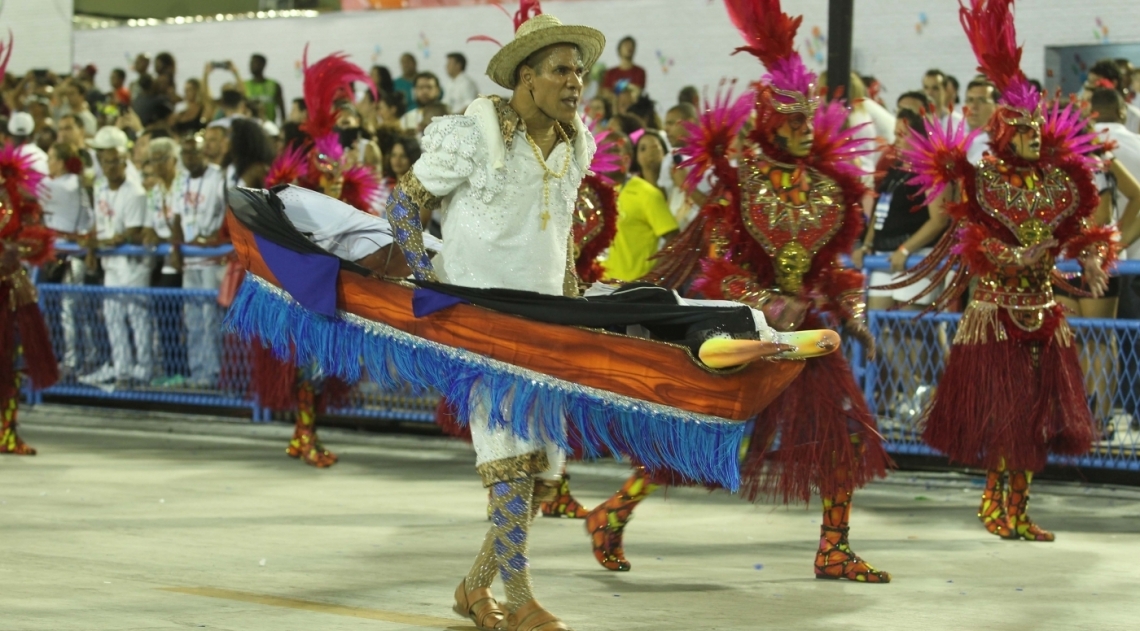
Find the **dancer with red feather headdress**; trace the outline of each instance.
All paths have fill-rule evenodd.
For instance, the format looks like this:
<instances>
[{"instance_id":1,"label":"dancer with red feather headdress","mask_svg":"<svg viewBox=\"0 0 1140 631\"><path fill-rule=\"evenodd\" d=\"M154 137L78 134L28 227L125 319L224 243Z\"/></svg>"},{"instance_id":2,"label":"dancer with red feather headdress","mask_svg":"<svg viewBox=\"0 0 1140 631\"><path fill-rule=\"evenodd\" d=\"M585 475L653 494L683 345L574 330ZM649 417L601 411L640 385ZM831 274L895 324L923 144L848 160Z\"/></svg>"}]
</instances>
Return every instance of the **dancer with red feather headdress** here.
<instances>
[{"instance_id":1,"label":"dancer with red feather headdress","mask_svg":"<svg viewBox=\"0 0 1140 631\"><path fill-rule=\"evenodd\" d=\"M21 440L17 432L17 417L21 379L17 364L22 354L26 371L35 389L50 387L58 380L58 367L44 319L38 305L37 293L23 265L40 265L52 257L53 232L42 225L42 209L35 197L44 176L32 168L32 158L8 142L0 151L0 424L0 454L34 455L36 451ZM0 77L4 74L12 49L11 34L6 45L0 44Z\"/></svg>"},{"instance_id":2,"label":"dancer with red feather headdress","mask_svg":"<svg viewBox=\"0 0 1140 631\"><path fill-rule=\"evenodd\" d=\"M1021 48L1016 45L1012 0L971 0L960 7L960 19L978 60L980 69L1003 93L998 109L985 129L991 139L991 153L975 167L966 157L973 134L929 125L927 137L914 137L904 157L931 198L952 185L962 188L961 200L947 207L958 228L947 232L929 257L893 288L930 278L937 288L955 267L960 271L932 308L942 308L954 303L974 279L978 283L960 322L946 367L926 420L924 440L954 461L987 469L987 479L978 516L990 533L1009 539L1052 542L1054 535L1033 523L1026 514L1032 473L1044 468L1049 453L1079 455L1089 451L1095 433L1073 335L1053 295L1052 284L1058 284L1075 295L1089 295L1069 285L1055 270L1054 259L1063 254L1080 260L1093 296L1102 294L1107 284L1106 270L1115 258L1117 235L1112 227L1093 227L1088 221L1099 203L1091 172L1094 135L1085 133L1085 122L1075 106L1048 105L1020 70Z\"/></svg>"},{"instance_id":3,"label":"dancer with red feather headdress","mask_svg":"<svg viewBox=\"0 0 1140 631\"><path fill-rule=\"evenodd\" d=\"M758 57L768 70L746 102L723 97L690 133L685 166L695 167L690 177L696 181L711 167L719 182L698 217L662 254L648 280L672 287L686 287L704 297L737 301L762 310L771 326L784 331L822 328L835 321L874 353L874 342L864 322L863 275L840 266L839 254L849 253L863 226L861 202L864 190L854 159L868 152L853 130L843 130L847 112L840 102L820 106L816 80L792 46L802 19L782 13L779 0L725 0L731 18L748 43L740 50ZM808 362L800 377L758 416L742 468L742 494L752 501L765 494L806 502L818 492L824 508L820 542L815 561L816 578L888 583L891 575L873 568L850 549L848 538L852 491L884 473L889 465L875 422L842 354L836 353ZM622 534L634 507L663 481L638 470L618 493L590 513L586 520L596 558L606 569L622 571L631 568L622 551ZM756 120L738 168L728 163L728 149L754 108Z\"/></svg>"},{"instance_id":4,"label":"dancer with red feather headdress","mask_svg":"<svg viewBox=\"0 0 1140 631\"><path fill-rule=\"evenodd\" d=\"M303 59L304 78L303 91L307 109L307 119L300 128L308 136L305 141L284 149L272 166L266 178L266 187L292 184L322 193L342 201L364 212L369 212L380 185L373 172L362 164L346 168L343 163L344 153L336 128L341 102L352 100L354 81L364 82L375 91L368 74L340 53L328 55L311 65L307 64L307 46ZM337 378L318 375L309 367L298 367L292 358L280 358L267 348L254 343L253 354L253 383L260 406L275 411L296 411L295 431L286 453L320 469L336 464L337 456L322 445L317 435L315 422L317 415L346 396L350 386Z\"/></svg>"}]
</instances>

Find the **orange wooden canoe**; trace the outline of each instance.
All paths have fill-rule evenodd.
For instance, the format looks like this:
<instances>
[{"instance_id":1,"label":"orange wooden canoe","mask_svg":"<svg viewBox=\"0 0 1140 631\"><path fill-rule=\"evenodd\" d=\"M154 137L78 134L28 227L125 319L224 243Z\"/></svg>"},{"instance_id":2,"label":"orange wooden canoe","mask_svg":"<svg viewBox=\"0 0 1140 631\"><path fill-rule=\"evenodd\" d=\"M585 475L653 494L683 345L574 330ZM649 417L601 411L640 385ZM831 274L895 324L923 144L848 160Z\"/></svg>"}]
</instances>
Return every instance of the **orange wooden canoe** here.
<instances>
[{"instance_id":1,"label":"orange wooden canoe","mask_svg":"<svg viewBox=\"0 0 1140 631\"><path fill-rule=\"evenodd\" d=\"M754 417L791 383L803 368L803 360L760 360L744 367L727 371L712 370L702 365L687 348L677 345L581 328L542 323L464 303L418 319L412 313L413 286L340 271L337 292L337 309L371 321L382 323L424 339L471 352L572 383L690 412L732 421L746 421ZM230 214L228 222L235 249L244 267L255 275L280 288L280 284L260 256L251 232Z\"/></svg>"}]
</instances>

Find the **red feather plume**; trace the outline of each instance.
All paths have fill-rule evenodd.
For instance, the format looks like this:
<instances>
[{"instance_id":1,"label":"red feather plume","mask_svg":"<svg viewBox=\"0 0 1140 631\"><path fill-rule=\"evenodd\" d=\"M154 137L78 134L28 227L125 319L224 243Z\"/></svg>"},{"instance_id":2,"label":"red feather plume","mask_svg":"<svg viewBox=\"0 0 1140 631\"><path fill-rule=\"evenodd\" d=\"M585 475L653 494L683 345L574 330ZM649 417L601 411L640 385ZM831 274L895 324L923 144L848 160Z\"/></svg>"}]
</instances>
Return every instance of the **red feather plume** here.
<instances>
[{"instance_id":1,"label":"red feather plume","mask_svg":"<svg viewBox=\"0 0 1140 631\"><path fill-rule=\"evenodd\" d=\"M533 17L543 14L539 0L520 0L520 7L513 17L514 28L516 32L525 22Z\"/></svg>"},{"instance_id":2,"label":"red feather plume","mask_svg":"<svg viewBox=\"0 0 1140 631\"><path fill-rule=\"evenodd\" d=\"M0 76L5 76L13 48L14 38L10 29L8 35L9 35L7 44L0 43Z\"/></svg>"},{"instance_id":3,"label":"red feather plume","mask_svg":"<svg viewBox=\"0 0 1140 631\"><path fill-rule=\"evenodd\" d=\"M780 0L725 0L730 19L749 45L737 49L737 52L744 51L756 56L770 70L779 60L788 58L794 54L794 43L797 31L802 22L802 16L792 17L782 12Z\"/></svg>"},{"instance_id":4,"label":"red feather plume","mask_svg":"<svg viewBox=\"0 0 1140 631\"><path fill-rule=\"evenodd\" d=\"M374 203L380 187L379 181L374 171L364 165L359 165L346 169L343 173L343 179L342 190L340 200L364 212L372 213Z\"/></svg>"},{"instance_id":5,"label":"red feather plume","mask_svg":"<svg viewBox=\"0 0 1140 631\"><path fill-rule=\"evenodd\" d=\"M303 57L303 70L304 74L303 91L308 113L307 121L300 128L312 138L320 138L334 130L337 114L333 105L340 98L351 99L353 95L352 82L359 81L366 83L375 95L376 89L369 76L363 69L347 60L347 55L343 53L330 54L310 66L307 60L308 45L306 45Z\"/></svg>"},{"instance_id":6,"label":"red feather plume","mask_svg":"<svg viewBox=\"0 0 1140 631\"><path fill-rule=\"evenodd\" d=\"M1017 45L1012 11L1014 0L960 0L960 21L973 49L979 65L978 70L992 81L1004 93L1016 79L1025 80L1021 67L1022 48Z\"/></svg>"},{"instance_id":7,"label":"red feather plume","mask_svg":"<svg viewBox=\"0 0 1140 631\"><path fill-rule=\"evenodd\" d=\"M284 149L273 162L265 179L266 188L284 184L292 184L307 178L309 174L308 157L309 145L298 143Z\"/></svg>"}]
</instances>

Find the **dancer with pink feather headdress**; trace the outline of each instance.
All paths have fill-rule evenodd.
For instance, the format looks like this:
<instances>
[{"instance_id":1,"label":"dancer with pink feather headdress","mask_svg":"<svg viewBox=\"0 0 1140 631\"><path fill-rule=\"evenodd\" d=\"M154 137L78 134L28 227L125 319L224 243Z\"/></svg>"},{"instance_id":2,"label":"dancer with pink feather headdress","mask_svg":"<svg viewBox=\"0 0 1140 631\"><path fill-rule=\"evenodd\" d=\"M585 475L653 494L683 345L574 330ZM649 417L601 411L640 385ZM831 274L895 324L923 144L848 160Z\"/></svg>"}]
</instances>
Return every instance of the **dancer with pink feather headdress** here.
<instances>
[{"instance_id":1,"label":"dancer with pink feather headdress","mask_svg":"<svg viewBox=\"0 0 1140 631\"><path fill-rule=\"evenodd\" d=\"M1116 229L1088 223L1099 201L1092 175L1094 139L1076 106L1048 105L1020 69L1022 49L1016 43L1012 0L970 0L960 7L960 18L982 71L1003 94L996 112L984 130L990 135L991 151L976 167L967 158L967 149L978 130L967 136L963 125L948 130L929 124L927 137L912 137L911 148L902 155L931 199L948 188L962 192L946 209L956 222L923 263L891 289L929 278L937 288L955 267L960 271L932 308L944 308L955 303L972 280L978 283L960 322L944 372L926 420L925 441L954 461L988 470L978 517L990 533L1009 539L1052 542L1054 535L1036 525L1026 514L1032 474L1044 468L1048 454L1080 455L1090 450L1095 430L1072 332L1053 296L1053 283L1076 295L1091 295L1068 284L1055 270L1055 258L1063 254L1080 261L1093 298L1102 294L1108 284L1106 271L1116 257Z\"/></svg>"},{"instance_id":2,"label":"dancer with pink feather headdress","mask_svg":"<svg viewBox=\"0 0 1140 631\"><path fill-rule=\"evenodd\" d=\"M861 202L864 190L855 158L870 152L853 130L843 128L847 113L839 101L821 106L815 78L792 46L802 18L783 14L779 0L725 0L731 18L748 45L738 50L757 56L769 71L742 100L724 94L690 131L685 167L692 167L691 185L711 169L719 181L697 219L663 251L647 280L711 298L737 301L763 311L771 327L788 332L837 324L874 353L874 342L864 322L863 274L840 266L839 255L850 252L863 224ZM891 577L856 556L847 542L853 490L885 472L889 464L875 422L842 354L836 353L808 362L798 379L758 416L742 467L742 495L751 500L771 493L786 501L807 501L818 492L823 504L823 522L814 567L815 577L885 584ZM620 491L586 516L595 557L607 570L624 571L631 568L623 553L623 533L635 506L663 483L684 483L637 470ZM729 163L728 150L753 111L757 126L747 137L739 167Z\"/></svg>"},{"instance_id":3,"label":"dancer with pink feather headdress","mask_svg":"<svg viewBox=\"0 0 1140 631\"><path fill-rule=\"evenodd\" d=\"M24 371L37 390L49 387L59 379L58 367L44 319L38 305L37 292L23 265L41 265L52 257L53 232L42 224L42 209L37 198L43 176L33 168L33 158L8 141L0 150L0 454L34 455L36 450L22 441L17 432L17 418L22 376L17 365L22 355L25 364ZM10 33L8 43L0 43L0 77L4 73L11 55L13 39Z\"/></svg>"},{"instance_id":4,"label":"dancer with pink feather headdress","mask_svg":"<svg viewBox=\"0 0 1140 631\"><path fill-rule=\"evenodd\" d=\"M266 175L266 186L270 188L292 185L319 192L344 202L362 212L370 212L380 184L374 173L363 165L346 167L336 124L343 103L350 103L353 96L353 82L362 82L375 91L367 72L347 60L347 56L340 53L331 54L309 65L306 46L303 61L304 78L303 89L308 117L301 127L307 139L283 150ZM298 367L292 358L281 358L262 345L253 344L253 386L261 406L274 411L295 413L295 432L285 453L319 469L337 463L337 456L321 444L316 431L316 419L319 413L344 399L351 386L336 378L313 374L311 367Z\"/></svg>"}]
</instances>

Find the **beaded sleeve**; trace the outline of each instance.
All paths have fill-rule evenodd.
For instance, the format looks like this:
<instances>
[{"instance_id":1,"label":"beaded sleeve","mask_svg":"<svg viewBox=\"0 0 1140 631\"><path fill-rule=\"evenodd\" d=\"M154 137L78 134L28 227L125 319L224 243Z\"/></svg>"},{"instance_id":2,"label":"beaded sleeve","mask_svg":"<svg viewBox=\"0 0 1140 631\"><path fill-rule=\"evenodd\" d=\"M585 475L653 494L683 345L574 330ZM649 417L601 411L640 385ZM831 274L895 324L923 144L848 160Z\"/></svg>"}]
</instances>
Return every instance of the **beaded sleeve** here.
<instances>
[{"instance_id":1,"label":"beaded sleeve","mask_svg":"<svg viewBox=\"0 0 1140 631\"><path fill-rule=\"evenodd\" d=\"M413 172L409 172L402 178L389 199L386 210L388 219L392 226L395 239L403 252L406 260L416 279L433 281L437 278L423 242L423 227L420 220L420 210L433 210L439 206L439 199L426 190Z\"/></svg>"},{"instance_id":2,"label":"beaded sleeve","mask_svg":"<svg viewBox=\"0 0 1140 631\"><path fill-rule=\"evenodd\" d=\"M563 288L563 295L569 297L577 297L580 295L579 280L574 252L575 247L573 231L569 236L569 241L567 249L567 258Z\"/></svg>"}]
</instances>

